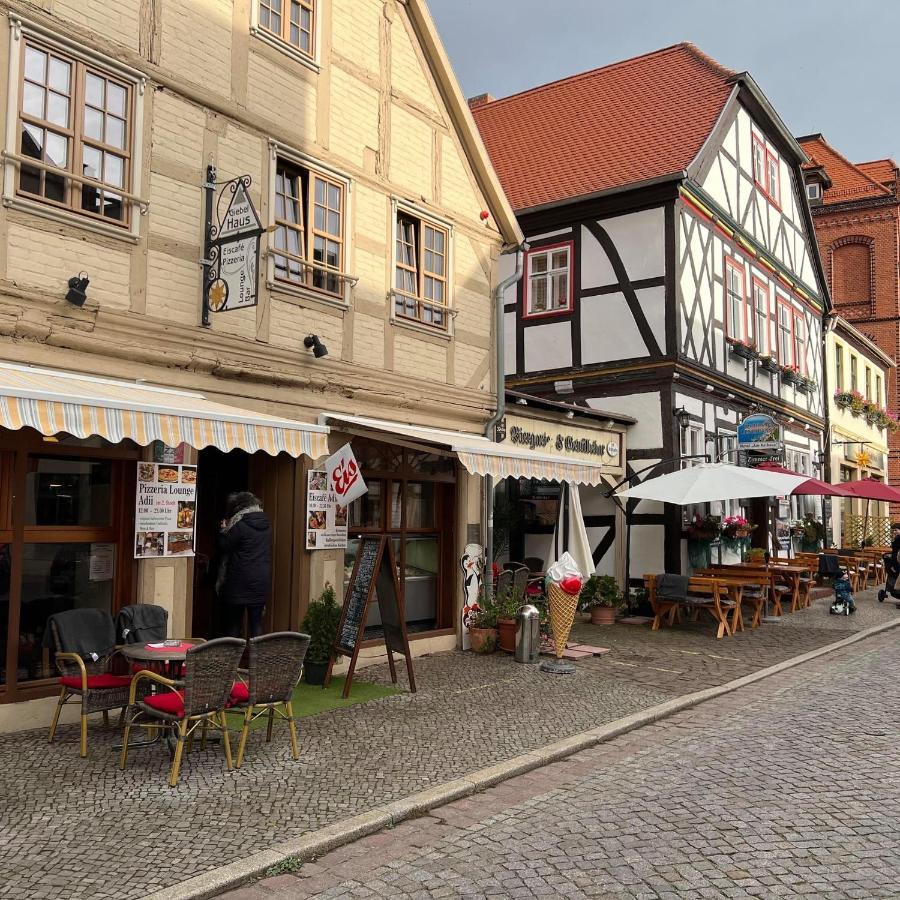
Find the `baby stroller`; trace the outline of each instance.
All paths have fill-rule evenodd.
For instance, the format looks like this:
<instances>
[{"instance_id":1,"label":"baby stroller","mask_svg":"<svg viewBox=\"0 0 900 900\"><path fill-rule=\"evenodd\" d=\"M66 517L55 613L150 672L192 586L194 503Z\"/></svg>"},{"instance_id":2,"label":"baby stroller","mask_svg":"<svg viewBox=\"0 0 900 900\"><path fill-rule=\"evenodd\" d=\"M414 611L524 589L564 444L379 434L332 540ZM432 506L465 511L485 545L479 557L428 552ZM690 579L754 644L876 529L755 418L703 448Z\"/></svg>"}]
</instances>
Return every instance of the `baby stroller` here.
<instances>
[{"instance_id":1,"label":"baby stroller","mask_svg":"<svg viewBox=\"0 0 900 900\"><path fill-rule=\"evenodd\" d=\"M844 575L836 578L834 583L835 597L829 611L831 615L849 615L856 612L856 606L852 592L848 576Z\"/></svg>"},{"instance_id":2,"label":"baby stroller","mask_svg":"<svg viewBox=\"0 0 900 900\"><path fill-rule=\"evenodd\" d=\"M889 595L896 600L900 600L900 592L896 584L900 570L893 554L884 554L883 560L886 576L886 582L884 588L879 590L878 597L879 602L884 602ZM900 610L900 603L896 603L896 607Z\"/></svg>"}]
</instances>

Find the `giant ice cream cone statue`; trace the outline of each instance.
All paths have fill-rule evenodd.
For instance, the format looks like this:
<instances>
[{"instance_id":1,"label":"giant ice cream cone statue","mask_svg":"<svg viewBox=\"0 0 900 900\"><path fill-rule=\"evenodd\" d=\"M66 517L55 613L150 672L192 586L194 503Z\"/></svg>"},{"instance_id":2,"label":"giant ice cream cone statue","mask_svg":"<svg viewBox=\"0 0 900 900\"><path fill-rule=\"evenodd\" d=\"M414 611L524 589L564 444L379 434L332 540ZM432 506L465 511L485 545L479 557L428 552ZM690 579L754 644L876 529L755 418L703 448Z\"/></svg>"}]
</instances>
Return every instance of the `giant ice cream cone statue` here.
<instances>
[{"instance_id":1,"label":"giant ice cream cone statue","mask_svg":"<svg viewBox=\"0 0 900 900\"><path fill-rule=\"evenodd\" d=\"M573 558L566 552L561 558L548 569L546 582L549 601L549 612L557 658L553 663L547 662L541 665L542 670L557 673L574 673L575 669L571 663L562 661L562 658L573 623L584 578Z\"/></svg>"}]
</instances>

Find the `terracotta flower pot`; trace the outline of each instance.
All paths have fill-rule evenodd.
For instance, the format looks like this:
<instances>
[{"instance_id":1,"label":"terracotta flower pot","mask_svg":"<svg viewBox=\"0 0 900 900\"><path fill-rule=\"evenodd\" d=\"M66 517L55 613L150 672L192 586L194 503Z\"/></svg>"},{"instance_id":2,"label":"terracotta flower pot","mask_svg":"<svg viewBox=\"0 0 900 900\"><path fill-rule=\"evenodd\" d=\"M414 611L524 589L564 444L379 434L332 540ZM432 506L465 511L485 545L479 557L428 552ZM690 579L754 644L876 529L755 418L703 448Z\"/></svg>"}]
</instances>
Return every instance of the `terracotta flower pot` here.
<instances>
[{"instance_id":1,"label":"terracotta flower pot","mask_svg":"<svg viewBox=\"0 0 900 900\"><path fill-rule=\"evenodd\" d=\"M595 625L614 625L617 611L612 607L600 606L595 606L590 609L591 615L591 623Z\"/></svg>"},{"instance_id":2,"label":"terracotta flower pot","mask_svg":"<svg viewBox=\"0 0 900 900\"><path fill-rule=\"evenodd\" d=\"M485 654L491 653L495 650L497 641L497 630L492 628L481 628L469 627L469 633L470 641L472 650L478 653Z\"/></svg>"},{"instance_id":3,"label":"terracotta flower pot","mask_svg":"<svg viewBox=\"0 0 900 900\"><path fill-rule=\"evenodd\" d=\"M500 649L511 654L515 652L516 628L516 620L513 618L498 618L498 645Z\"/></svg>"}]
</instances>

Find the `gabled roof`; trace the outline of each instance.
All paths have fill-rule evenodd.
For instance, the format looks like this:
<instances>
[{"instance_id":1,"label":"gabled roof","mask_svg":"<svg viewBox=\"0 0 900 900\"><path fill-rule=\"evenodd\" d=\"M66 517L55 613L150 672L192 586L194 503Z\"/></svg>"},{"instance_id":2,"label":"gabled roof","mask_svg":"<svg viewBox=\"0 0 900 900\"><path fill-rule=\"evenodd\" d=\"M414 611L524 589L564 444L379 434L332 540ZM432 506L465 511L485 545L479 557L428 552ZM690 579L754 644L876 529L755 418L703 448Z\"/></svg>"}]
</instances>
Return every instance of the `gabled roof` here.
<instances>
[{"instance_id":1,"label":"gabled roof","mask_svg":"<svg viewBox=\"0 0 900 900\"><path fill-rule=\"evenodd\" d=\"M824 189L822 204L827 205L857 200L874 199L893 196L893 192L880 182L893 177L880 178L893 164L891 160L880 160L856 165L852 163L830 145L820 133L799 138L798 141L809 157L809 162L802 167L807 170L821 168L831 180L832 184Z\"/></svg>"},{"instance_id":2,"label":"gabled roof","mask_svg":"<svg viewBox=\"0 0 900 900\"><path fill-rule=\"evenodd\" d=\"M897 165L893 159L886 158L872 161L858 163L857 167L870 177L880 183L891 182L895 181Z\"/></svg>"},{"instance_id":3,"label":"gabled roof","mask_svg":"<svg viewBox=\"0 0 900 900\"><path fill-rule=\"evenodd\" d=\"M695 159L731 95L738 74L722 66L689 43L679 44L496 100L481 103L471 110L513 208L521 210L681 173Z\"/></svg>"}]
</instances>

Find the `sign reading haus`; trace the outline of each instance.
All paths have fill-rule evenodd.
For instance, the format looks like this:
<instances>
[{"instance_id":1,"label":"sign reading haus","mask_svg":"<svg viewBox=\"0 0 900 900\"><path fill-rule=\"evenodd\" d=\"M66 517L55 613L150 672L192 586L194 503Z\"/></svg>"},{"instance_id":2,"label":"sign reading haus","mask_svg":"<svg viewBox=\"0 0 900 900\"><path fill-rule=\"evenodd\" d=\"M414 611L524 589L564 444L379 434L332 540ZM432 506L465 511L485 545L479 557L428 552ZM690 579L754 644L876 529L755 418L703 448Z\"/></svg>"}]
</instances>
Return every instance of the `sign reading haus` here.
<instances>
[{"instance_id":1,"label":"sign reading haus","mask_svg":"<svg viewBox=\"0 0 900 900\"><path fill-rule=\"evenodd\" d=\"M594 428L535 417L508 414L498 430L497 437L499 443L519 449L529 450L541 455L583 460L598 463L611 472L622 471L623 457L623 437L620 432L599 428Z\"/></svg>"}]
</instances>

